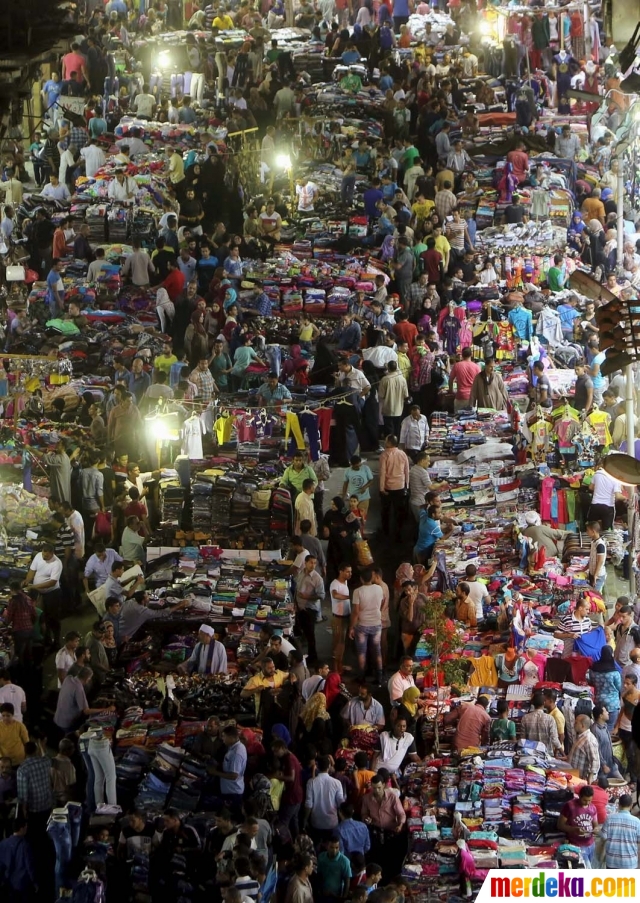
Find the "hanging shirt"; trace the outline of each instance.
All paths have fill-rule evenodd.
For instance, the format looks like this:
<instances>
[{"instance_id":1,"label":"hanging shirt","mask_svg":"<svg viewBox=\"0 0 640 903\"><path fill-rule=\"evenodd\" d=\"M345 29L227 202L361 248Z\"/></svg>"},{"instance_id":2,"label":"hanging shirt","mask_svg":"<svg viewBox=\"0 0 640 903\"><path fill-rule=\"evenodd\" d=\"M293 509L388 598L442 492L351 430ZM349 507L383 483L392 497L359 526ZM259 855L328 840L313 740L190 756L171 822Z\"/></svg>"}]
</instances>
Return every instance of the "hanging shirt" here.
<instances>
[{"instance_id":1,"label":"hanging shirt","mask_svg":"<svg viewBox=\"0 0 640 903\"><path fill-rule=\"evenodd\" d=\"M197 416L192 416L183 424L182 433L182 453L193 460L199 460L203 458L202 436L205 430L201 421Z\"/></svg>"}]
</instances>

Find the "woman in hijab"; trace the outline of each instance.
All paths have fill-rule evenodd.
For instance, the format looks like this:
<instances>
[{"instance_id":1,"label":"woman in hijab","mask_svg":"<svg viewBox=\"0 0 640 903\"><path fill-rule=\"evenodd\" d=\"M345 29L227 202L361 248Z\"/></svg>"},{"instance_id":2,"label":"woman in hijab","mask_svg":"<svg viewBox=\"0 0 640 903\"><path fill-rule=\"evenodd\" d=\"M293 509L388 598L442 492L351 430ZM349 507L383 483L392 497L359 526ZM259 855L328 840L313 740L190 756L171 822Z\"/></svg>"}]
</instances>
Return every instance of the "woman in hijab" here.
<instances>
[{"instance_id":1,"label":"woman in hijab","mask_svg":"<svg viewBox=\"0 0 640 903\"><path fill-rule=\"evenodd\" d=\"M343 685L341 675L337 672L333 671L328 674L321 692L325 695L327 708L331 720L332 736L337 743L343 732L343 723L341 717L341 712L344 706L350 697L346 689Z\"/></svg>"},{"instance_id":2,"label":"woman in hijab","mask_svg":"<svg viewBox=\"0 0 640 903\"><path fill-rule=\"evenodd\" d=\"M237 299L238 295L237 290L229 285L228 284L225 291L223 305L223 309L226 314L228 314L231 308L235 306L238 314L240 314L240 306ZM238 320L242 319L238 315Z\"/></svg>"},{"instance_id":3,"label":"woman in hijab","mask_svg":"<svg viewBox=\"0 0 640 903\"><path fill-rule=\"evenodd\" d=\"M583 250L584 242L583 235L586 225L584 222L581 212L576 210L573 215L571 223L568 232L568 242L569 246L580 252Z\"/></svg>"},{"instance_id":4,"label":"woman in hijab","mask_svg":"<svg viewBox=\"0 0 640 903\"><path fill-rule=\"evenodd\" d=\"M325 514L323 520L323 538L328 539L327 562L332 573L338 573L339 566L343 563L353 564L353 544L356 538L357 524L354 530L354 523L347 520L349 512L343 498L337 496L332 499L330 508Z\"/></svg>"},{"instance_id":5,"label":"woman in hijab","mask_svg":"<svg viewBox=\"0 0 640 903\"><path fill-rule=\"evenodd\" d=\"M336 355L328 346L326 338L320 337L317 343L314 358L314 363L309 376L311 385L333 385L337 368L338 359Z\"/></svg>"},{"instance_id":6,"label":"woman in hijab","mask_svg":"<svg viewBox=\"0 0 640 903\"><path fill-rule=\"evenodd\" d=\"M587 682L595 688L595 705L605 706L609 712L609 721L606 726L611 734L616 723L621 705L622 680L620 671L614 659L613 651L610 646L606 645L602 648L600 659L591 666L586 676Z\"/></svg>"},{"instance_id":7,"label":"woman in hijab","mask_svg":"<svg viewBox=\"0 0 640 903\"><path fill-rule=\"evenodd\" d=\"M391 709L390 720L392 723L400 719L405 719L407 723L407 731L415 736L415 729L419 712L418 700L420 699L421 693L419 689L415 686L411 686L404 691L399 704Z\"/></svg>"},{"instance_id":8,"label":"woman in hijab","mask_svg":"<svg viewBox=\"0 0 640 903\"><path fill-rule=\"evenodd\" d=\"M386 235L383 240L380 252L380 260L385 263L386 263L393 259L395 251L395 239L393 235Z\"/></svg>"},{"instance_id":9,"label":"woman in hijab","mask_svg":"<svg viewBox=\"0 0 640 903\"><path fill-rule=\"evenodd\" d=\"M166 334L172 335L172 326L175 315L175 305L171 300L165 288L160 287L156 293L156 311L160 324L161 331Z\"/></svg>"},{"instance_id":10,"label":"woman in hijab","mask_svg":"<svg viewBox=\"0 0 640 903\"><path fill-rule=\"evenodd\" d=\"M606 257L604 252L605 240L604 228L602 224L599 220L594 218L588 222L586 229L589 237L589 242L588 251L586 247L581 256L584 262L590 263L592 273L595 273L598 268L602 268L603 272L606 265Z\"/></svg>"},{"instance_id":11,"label":"woman in hijab","mask_svg":"<svg viewBox=\"0 0 640 903\"><path fill-rule=\"evenodd\" d=\"M281 723L277 723L273 725L271 733L272 735L272 739L276 738L283 741L289 749L292 742L291 734L285 725Z\"/></svg>"},{"instance_id":12,"label":"woman in hijab","mask_svg":"<svg viewBox=\"0 0 640 903\"><path fill-rule=\"evenodd\" d=\"M208 357L209 352L208 339L206 331L204 327L204 311L201 309L196 309L191 316L191 322L185 331L184 340L184 348L187 354L190 366L194 369L202 358Z\"/></svg>"}]
</instances>

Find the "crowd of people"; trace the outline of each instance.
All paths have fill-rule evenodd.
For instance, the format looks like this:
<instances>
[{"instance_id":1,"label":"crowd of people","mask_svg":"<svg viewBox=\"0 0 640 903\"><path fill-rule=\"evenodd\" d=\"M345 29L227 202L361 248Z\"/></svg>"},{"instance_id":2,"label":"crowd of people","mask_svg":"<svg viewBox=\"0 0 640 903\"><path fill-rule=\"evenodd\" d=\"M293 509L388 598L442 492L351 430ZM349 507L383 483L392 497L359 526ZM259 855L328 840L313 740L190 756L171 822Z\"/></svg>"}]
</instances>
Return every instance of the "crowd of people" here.
<instances>
[{"instance_id":1,"label":"crowd of people","mask_svg":"<svg viewBox=\"0 0 640 903\"><path fill-rule=\"evenodd\" d=\"M441 721L449 764L484 748L520 742L576 779L557 819L557 832L587 867L637 868L640 837L640 755L633 726L640 695L640 612L634 598L619 596L614 606L607 533L632 500L602 466L601 451L627 448L626 377L606 370L595 301L570 288L576 271L625 301L635 297L640 276L634 192L618 197L634 173L611 139L630 107L615 51L595 15L519 14L496 74L494 45L481 40L480 22L493 22L472 4L324 0L252 5L156 0L143 14L128 0L88 1L78 35L41 85L45 131L5 156L0 234L8 253L19 253L22 235L45 297L9 300L5 351L28 354L36 331L52 321L85 334L101 301L69 294L69 266L86 266L85 284L99 290L115 266L87 223L73 224L73 207L86 182L110 174L106 202L137 209L142 168L150 166L163 185L151 242L135 235L116 267L121 288L153 297L155 353L112 354L102 363L107 392L84 390L75 408L58 399L45 410L40 387L19 401L23 420L63 434L45 452L29 446L29 461L47 474L49 518L24 579L11 582L2 618L12 640L11 660L0 676L0 888L13 901L54 900L63 887L84 900L78 875L87 861L110 895L136 895L147 867L150 899L213 897L226 903L311 903L315 899L401 903L413 893L402 863L410 847L408 779L415 769L443 764L433 737L433 685L446 687L454 701ZM191 598L161 611L152 606L143 568L160 524L155 485L162 472L145 433L145 416L160 409L180 424L233 394L281 416L294 398L327 384L362 418L340 466L302 442L287 452L277 483L292 500L285 575L291 585L296 628L290 637L264 624L254 658L232 660L226 631L203 620L192 653L173 671L181 676L243 674L242 701L255 700L254 731L212 712L185 751L214 814L200 822L186 810L129 805L111 752L119 710L105 692L119 680L123 649L152 623L188 610ZM569 399L576 424L603 427L584 519L587 561L581 592L558 615L551 636L561 644L542 665L527 642L544 628L536 594L496 584L473 562L440 582L445 556L469 526L444 499L429 448L441 414L463 420L486 408L498 424L513 413L512 364L522 364L521 416L532 428ZM287 252L315 216L364 222L366 234L339 239L339 256L368 260L339 318L317 317L307 309L290 318L275 362L266 338L283 313L269 278L248 274ZM379 134L349 128L349 117L311 123L313 82L288 48L293 26L318 57L338 68L337 86L346 97L379 92ZM475 631L492 617L509 641L454 681L423 673L425 630ZM165 94L166 80L136 64L136 45L178 31L191 75L190 94ZM521 574L541 576L537 555L560 561L572 530L542 512L526 511L517 532L531 544ZM230 134L253 129L260 135L249 192ZM456 867L466 881L483 877L467 851L468 828L454 820ZM481 223L481 156L501 160L490 188L492 228ZM585 689L590 704L567 723L569 707L558 706L565 681ZM479 146L490 113L504 113L501 151ZM543 232L557 190L571 198L563 229ZM599 647L577 678L571 653L586 637ZM526 712L517 718L502 690L527 687ZM245 32L238 50L222 51L215 42L235 28ZM511 257L491 240L514 229L521 239ZM104 612L83 624L95 589L104 591ZM430 18L416 37L409 22L447 12L446 26ZM169 693L153 719L176 721ZM594 102L568 101L568 86L593 94ZM144 131L148 122L170 127L159 139ZM531 440L545 465L548 436ZM65 98L85 98L84 112L73 114ZM337 192L314 174L337 173ZM209 451L229 441L224 423ZM558 182L558 161L568 165L569 181ZM503 110L506 80L518 83ZM132 583L122 577L133 565L142 568ZM556 375L574 370L560 393ZM592 120L606 94L604 119ZM569 453L556 468L571 473Z\"/></svg>"}]
</instances>

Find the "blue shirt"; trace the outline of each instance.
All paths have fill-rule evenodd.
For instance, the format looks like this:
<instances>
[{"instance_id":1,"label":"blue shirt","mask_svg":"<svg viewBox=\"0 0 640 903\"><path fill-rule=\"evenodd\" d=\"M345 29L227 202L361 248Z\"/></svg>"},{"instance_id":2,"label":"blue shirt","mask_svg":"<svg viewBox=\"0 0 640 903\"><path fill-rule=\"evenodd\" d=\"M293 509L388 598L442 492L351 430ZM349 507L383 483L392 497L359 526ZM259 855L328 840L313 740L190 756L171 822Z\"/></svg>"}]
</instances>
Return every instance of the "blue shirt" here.
<instances>
[{"instance_id":1,"label":"blue shirt","mask_svg":"<svg viewBox=\"0 0 640 903\"><path fill-rule=\"evenodd\" d=\"M393 79L390 75L386 74L381 78L379 82L379 86L382 91L385 91L392 88L394 84Z\"/></svg>"},{"instance_id":2,"label":"blue shirt","mask_svg":"<svg viewBox=\"0 0 640 903\"><path fill-rule=\"evenodd\" d=\"M593 388L598 389L605 387L606 383L606 378L600 373L596 376L592 376ZM591 365L595 364L601 367L605 360L606 356L604 351L600 351L592 358Z\"/></svg>"},{"instance_id":3,"label":"blue shirt","mask_svg":"<svg viewBox=\"0 0 640 903\"><path fill-rule=\"evenodd\" d=\"M35 865L31 846L25 837L18 836L14 834L0 843L0 879L4 879L14 891L25 893L33 888L36 881Z\"/></svg>"},{"instance_id":4,"label":"blue shirt","mask_svg":"<svg viewBox=\"0 0 640 903\"><path fill-rule=\"evenodd\" d=\"M573 321L580 316L580 313L572 306L566 304L562 304L558 306L557 310L560 317L562 330L569 331L573 329Z\"/></svg>"},{"instance_id":5,"label":"blue shirt","mask_svg":"<svg viewBox=\"0 0 640 903\"><path fill-rule=\"evenodd\" d=\"M338 349L344 351L353 351L355 352L359 350L362 336L360 325L358 323L352 322L342 330L337 345Z\"/></svg>"},{"instance_id":6,"label":"blue shirt","mask_svg":"<svg viewBox=\"0 0 640 903\"><path fill-rule=\"evenodd\" d=\"M601 830L601 836L606 842L605 848L606 868L611 869L636 869L638 862L638 843L640 843L640 820L625 810L611 815L607 818Z\"/></svg>"},{"instance_id":7,"label":"blue shirt","mask_svg":"<svg viewBox=\"0 0 640 903\"><path fill-rule=\"evenodd\" d=\"M359 62L361 58L360 53L356 51L344 51L341 57L342 64L349 65L354 64Z\"/></svg>"},{"instance_id":8,"label":"blue shirt","mask_svg":"<svg viewBox=\"0 0 640 903\"><path fill-rule=\"evenodd\" d=\"M392 201L395 195L395 193L398 187L395 181L387 184L383 184L382 190L383 198L387 201Z\"/></svg>"},{"instance_id":9,"label":"blue shirt","mask_svg":"<svg viewBox=\"0 0 640 903\"><path fill-rule=\"evenodd\" d=\"M133 394L138 405L150 385L150 377L144 371L137 375L132 372L129 375L128 379L129 383L128 388L129 392Z\"/></svg>"},{"instance_id":10,"label":"blue shirt","mask_svg":"<svg viewBox=\"0 0 640 903\"><path fill-rule=\"evenodd\" d=\"M432 547L438 539L444 536L438 522L428 516L426 509L422 508L420 512L418 539L415 547L416 551L424 551Z\"/></svg>"},{"instance_id":11,"label":"blue shirt","mask_svg":"<svg viewBox=\"0 0 640 903\"><path fill-rule=\"evenodd\" d=\"M44 84L43 90L47 98L47 103L50 107L60 95L62 86L60 82L55 82L52 78Z\"/></svg>"},{"instance_id":12,"label":"blue shirt","mask_svg":"<svg viewBox=\"0 0 640 903\"><path fill-rule=\"evenodd\" d=\"M363 195L366 216L373 218L378 216L379 212L376 206L376 203L383 198L383 194L381 190L377 188L371 187L366 190Z\"/></svg>"},{"instance_id":13,"label":"blue shirt","mask_svg":"<svg viewBox=\"0 0 640 903\"><path fill-rule=\"evenodd\" d=\"M223 778L220 779L220 787L222 795L243 794L245 787L244 777L247 761L247 753L246 748L242 742L238 741L228 748L223 760L222 771L228 773L234 773L239 776L234 780Z\"/></svg>"},{"instance_id":14,"label":"blue shirt","mask_svg":"<svg viewBox=\"0 0 640 903\"><path fill-rule=\"evenodd\" d=\"M319 880L322 894L333 897L342 898L351 878L351 866L349 861L343 853L339 853L335 858L331 858L326 850L318 856L317 876Z\"/></svg>"},{"instance_id":15,"label":"blue shirt","mask_svg":"<svg viewBox=\"0 0 640 903\"><path fill-rule=\"evenodd\" d=\"M361 464L359 469L356 470L350 467L345 470L344 476L344 480L347 484L347 491L349 495L356 495L360 501L366 501L370 499L370 492L369 488L362 490L362 487L373 480L373 474L367 464Z\"/></svg>"},{"instance_id":16,"label":"blue shirt","mask_svg":"<svg viewBox=\"0 0 640 903\"><path fill-rule=\"evenodd\" d=\"M340 849L347 857L353 852L361 852L366 854L370 848L370 837L368 828L363 822L358 822L351 818L341 821L336 830L340 838Z\"/></svg>"},{"instance_id":17,"label":"blue shirt","mask_svg":"<svg viewBox=\"0 0 640 903\"><path fill-rule=\"evenodd\" d=\"M533 337L532 312L523 307L515 307L510 312L508 316L509 323L514 327L516 334L519 339L528 341Z\"/></svg>"}]
</instances>

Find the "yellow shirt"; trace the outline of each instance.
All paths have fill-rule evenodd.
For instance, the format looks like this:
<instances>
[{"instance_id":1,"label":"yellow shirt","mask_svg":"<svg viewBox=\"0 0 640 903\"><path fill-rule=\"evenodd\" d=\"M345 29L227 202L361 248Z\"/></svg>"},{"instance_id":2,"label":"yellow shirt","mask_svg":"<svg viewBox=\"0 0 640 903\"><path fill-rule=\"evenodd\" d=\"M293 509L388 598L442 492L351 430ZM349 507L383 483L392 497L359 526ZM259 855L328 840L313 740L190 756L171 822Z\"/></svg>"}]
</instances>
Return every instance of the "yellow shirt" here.
<instances>
[{"instance_id":1,"label":"yellow shirt","mask_svg":"<svg viewBox=\"0 0 640 903\"><path fill-rule=\"evenodd\" d=\"M184 162L181 154L175 151L171 156L169 162L169 177L172 184L176 184L180 182L184 179Z\"/></svg>"},{"instance_id":2,"label":"yellow shirt","mask_svg":"<svg viewBox=\"0 0 640 903\"><path fill-rule=\"evenodd\" d=\"M445 235L441 235L435 239L435 246L436 250L440 252L445 260L448 253L449 254L451 248L450 244L448 240Z\"/></svg>"},{"instance_id":3,"label":"yellow shirt","mask_svg":"<svg viewBox=\"0 0 640 903\"><path fill-rule=\"evenodd\" d=\"M309 342L312 340L313 332L313 324L309 324L300 328L299 333L299 337L300 341Z\"/></svg>"},{"instance_id":4,"label":"yellow shirt","mask_svg":"<svg viewBox=\"0 0 640 903\"><path fill-rule=\"evenodd\" d=\"M245 686L244 690L253 690L259 687L260 689L281 688L288 675L282 671L276 670L272 676L268 678L260 672L249 679ZM260 705L260 693L255 693L254 695L256 714L258 713Z\"/></svg>"},{"instance_id":5,"label":"yellow shirt","mask_svg":"<svg viewBox=\"0 0 640 903\"><path fill-rule=\"evenodd\" d=\"M434 201L425 199L425 200L414 203L411 208L416 217L418 222L422 222L429 217L429 216L435 208L435 204Z\"/></svg>"},{"instance_id":6,"label":"yellow shirt","mask_svg":"<svg viewBox=\"0 0 640 903\"><path fill-rule=\"evenodd\" d=\"M411 365L409 357L405 354L401 352L397 352L397 358L398 368L404 377L408 382L411 372Z\"/></svg>"},{"instance_id":7,"label":"yellow shirt","mask_svg":"<svg viewBox=\"0 0 640 903\"><path fill-rule=\"evenodd\" d=\"M25 760L25 752L24 745L30 739L26 728L23 723L19 722L14 719L11 723L7 724L0 722L0 756L10 758L12 766L18 766Z\"/></svg>"},{"instance_id":8,"label":"yellow shirt","mask_svg":"<svg viewBox=\"0 0 640 903\"><path fill-rule=\"evenodd\" d=\"M557 730L559 737L564 735L566 719L562 712L556 706L550 713L556 723Z\"/></svg>"},{"instance_id":9,"label":"yellow shirt","mask_svg":"<svg viewBox=\"0 0 640 903\"><path fill-rule=\"evenodd\" d=\"M175 355L163 356L165 355L160 355L155 358L154 363L155 368L164 372L169 376L171 367L174 364L179 362Z\"/></svg>"},{"instance_id":10,"label":"yellow shirt","mask_svg":"<svg viewBox=\"0 0 640 903\"><path fill-rule=\"evenodd\" d=\"M229 30L234 28L234 24L232 18L228 15L223 15L221 16L217 16L213 21L212 25L217 28L221 30Z\"/></svg>"}]
</instances>

